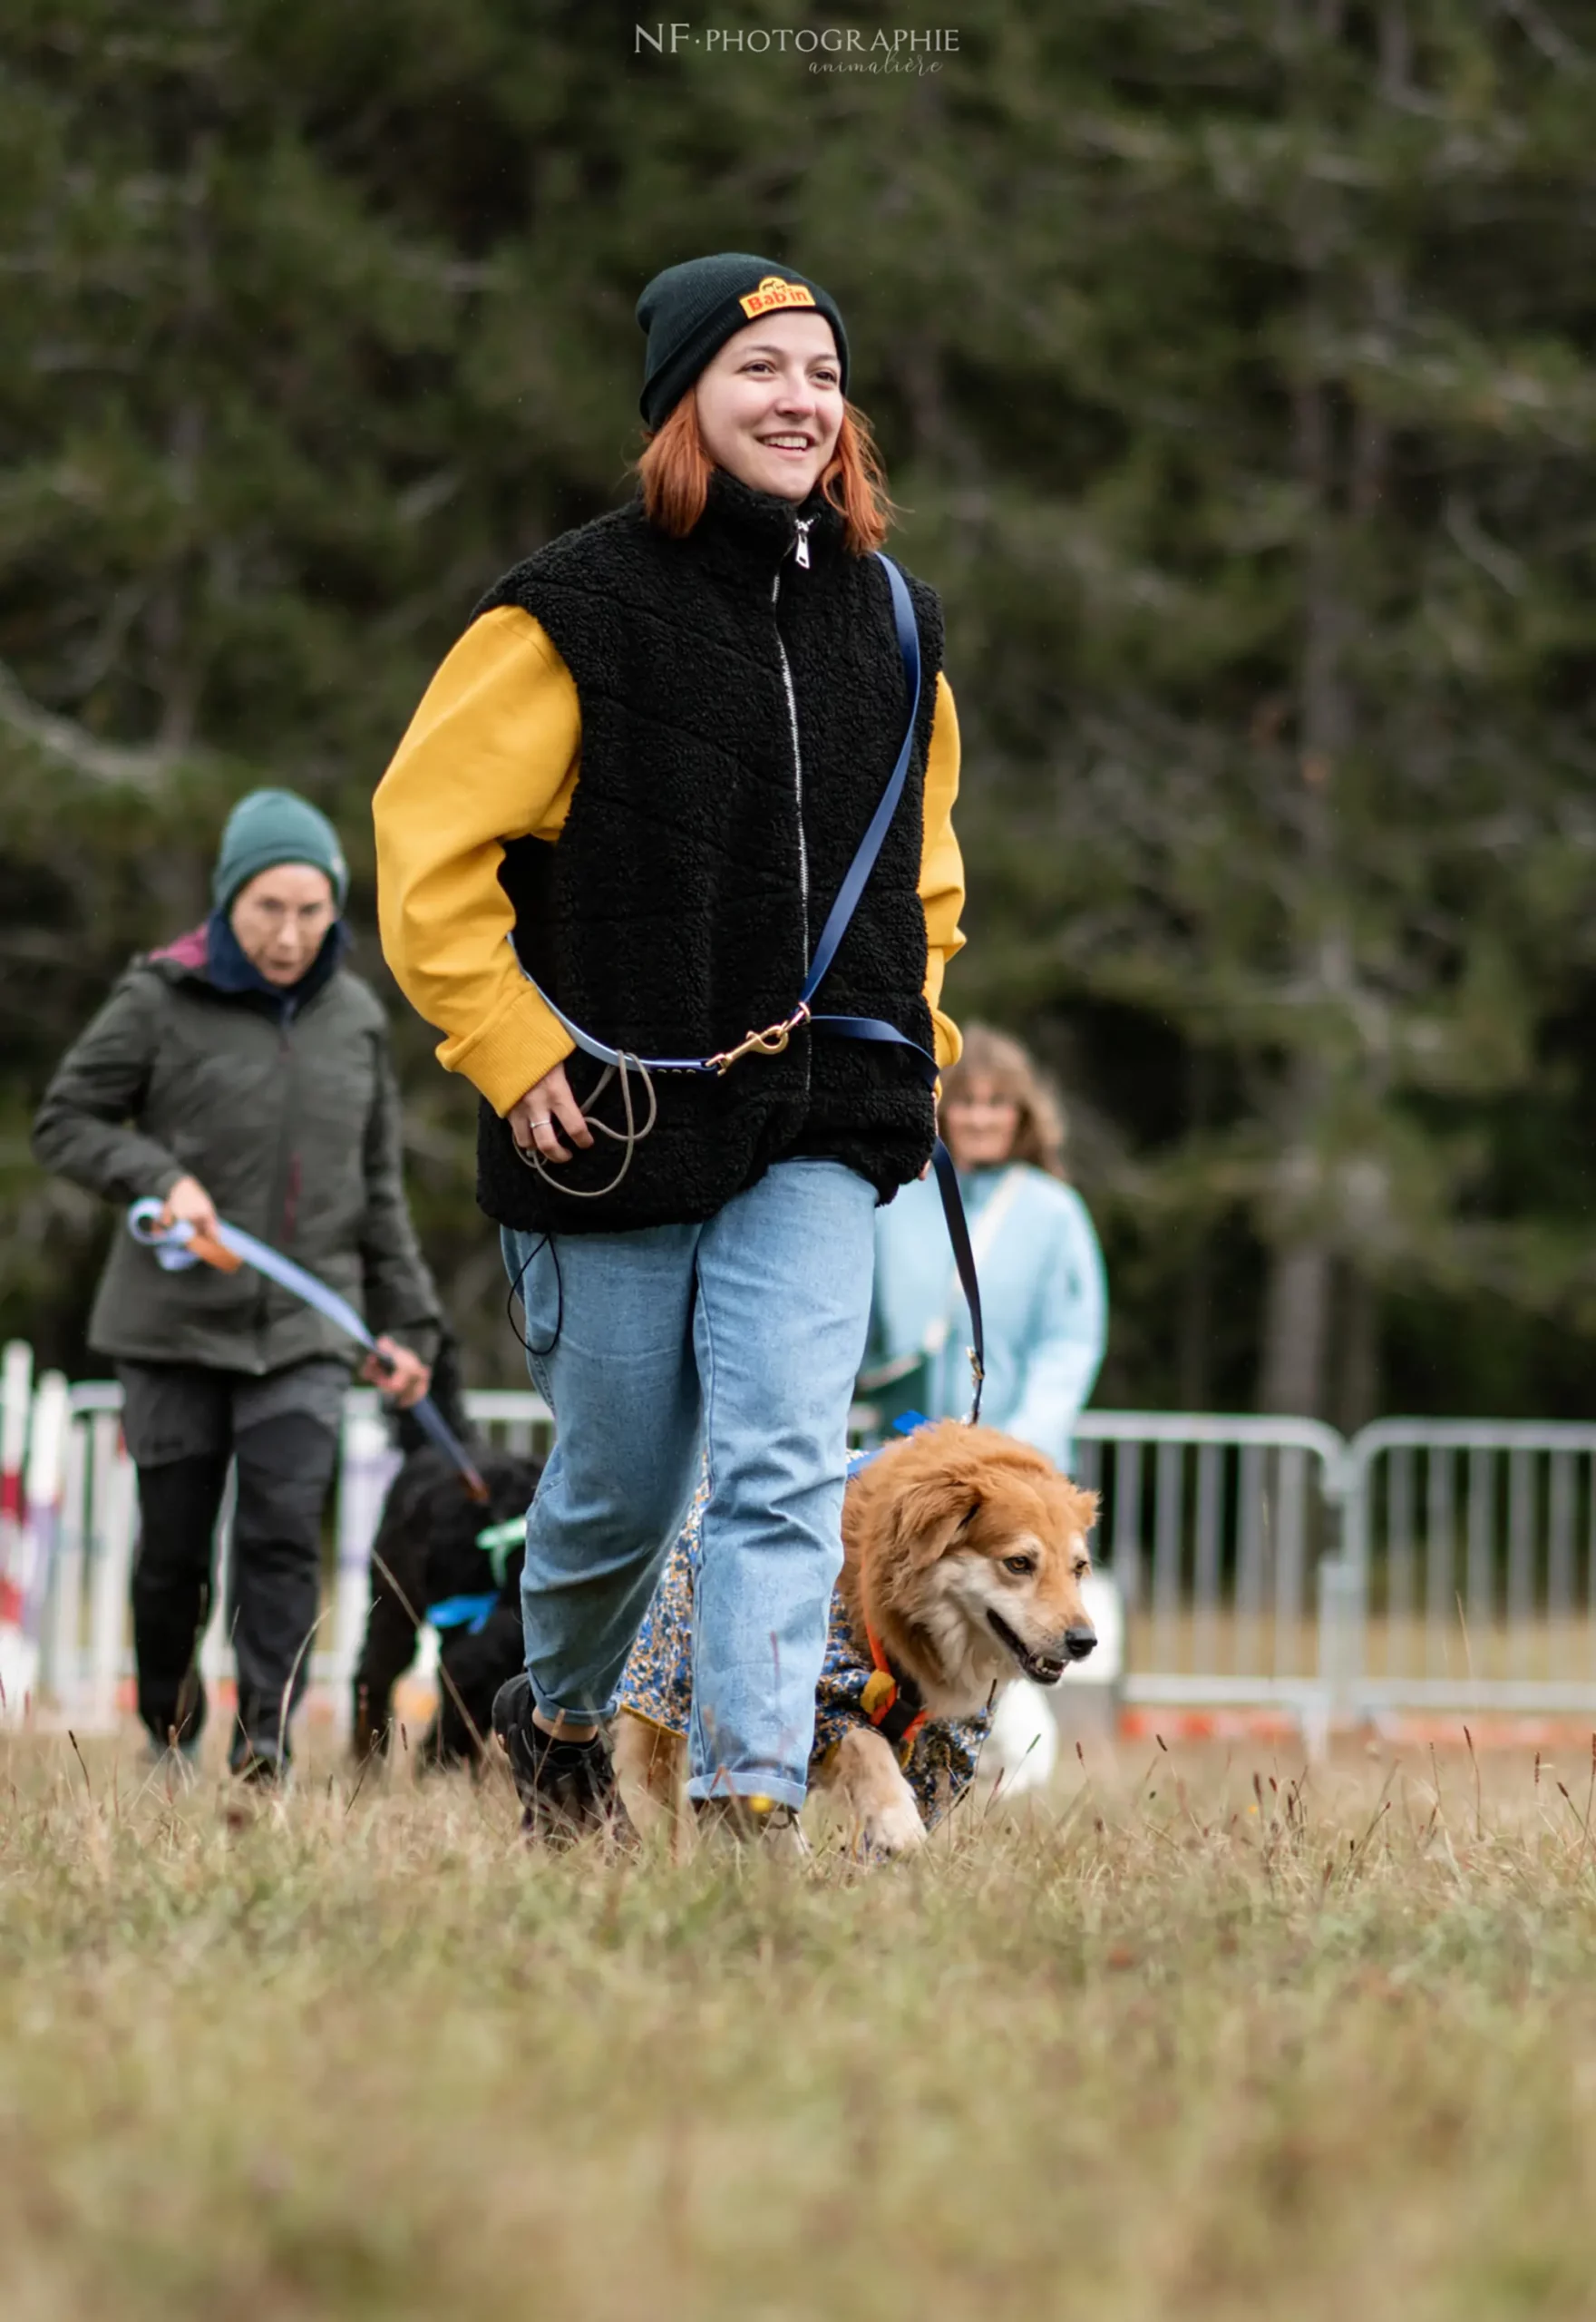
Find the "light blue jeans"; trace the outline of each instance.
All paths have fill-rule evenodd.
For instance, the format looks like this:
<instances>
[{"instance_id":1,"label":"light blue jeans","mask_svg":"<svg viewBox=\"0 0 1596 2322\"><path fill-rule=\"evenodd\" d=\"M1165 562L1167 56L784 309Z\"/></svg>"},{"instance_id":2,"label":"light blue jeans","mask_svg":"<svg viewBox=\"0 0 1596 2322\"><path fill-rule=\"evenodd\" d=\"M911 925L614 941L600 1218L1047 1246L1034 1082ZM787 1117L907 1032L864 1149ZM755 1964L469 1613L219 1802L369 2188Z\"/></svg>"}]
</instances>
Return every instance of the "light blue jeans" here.
<instances>
[{"instance_id":1,"label":"light blue jeans","mask_svg":"<svg viewBox=\"0 0 1596 2322\"><path fill-rule=\"evenodd\" d=\"M873 1187L841 1163L783 1162L706 1222L608 1234L502 1234L505 1263L524 1302L530 1375L556 1415L558 1439L530 1511L521 1595L528 1669L538 1706L581 1721L610 1714L620 1673L708 1455L702 1562L695 1609L690 1795L762 1795L795 1807L803 1801L832 1588L840 1566L847 1416L867 1331L872 1275Z\"/></svg>"}]
</instances>

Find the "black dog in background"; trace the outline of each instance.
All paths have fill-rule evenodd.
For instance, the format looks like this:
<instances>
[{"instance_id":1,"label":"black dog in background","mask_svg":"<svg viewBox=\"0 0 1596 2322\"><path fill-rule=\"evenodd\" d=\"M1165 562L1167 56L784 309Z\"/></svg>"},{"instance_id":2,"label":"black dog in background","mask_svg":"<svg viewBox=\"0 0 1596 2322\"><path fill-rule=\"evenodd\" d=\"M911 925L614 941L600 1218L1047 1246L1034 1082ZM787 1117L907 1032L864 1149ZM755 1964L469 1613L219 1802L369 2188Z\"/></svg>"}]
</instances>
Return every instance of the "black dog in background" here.
<instances>
[{"instance_id":1,"label":"black dog in background","mask_svg":"<svg viewBox=\"0 0 1596 2322\"><path fill-rule=\"evenodd\" d=\"M434 1769L478 1761L491 1731L491 1705L497 1687L525 1666L519 1587L525 1550L520 1528L541 1471L537 1461L474 1445L459 1398L446 1390L443 1408L458 1435L469 1447L491 1497L486 1507L470 1498L453 1464L401 1417L400 1440L407 1455L387 1494L373 1548L371 1610L354 1681L354 1749L359 1760L388 1751L394 1687L414 1658L419 1624L435 1608L459 1616L440 1624L439 1706L418 1747L421 1766ZM479 1535L508 1531L493 1549L481 1546Z\"/></svg>"},{"instance_id":2,"label":"black dog in background","mask_svg":"<svg viewBox=\"0 0 1596 2322\"><path fill-rule=\"evenodd\" d=\"M419 1745L421 1765L436 1769L477 1760L491 1732L491 1703L498 1686L525 1665L519 1589L525 1542L501 1548L496 1574L491 1552L477 1545L480 1533L522 1521L541 1469L532 1461L491 1451L475 1455L491 1498L486 1507L470 1498L448 1457L429 1446L409 1455L390 1488L374 1544L371 1610L354 1683L354 1744L358 1758L388 1750L394 1687L414 1658L419 1624L435 1607L458 1614L462 1598L470 1610L440 1628L439 1706Z\"/></svg>"}]
</instances>

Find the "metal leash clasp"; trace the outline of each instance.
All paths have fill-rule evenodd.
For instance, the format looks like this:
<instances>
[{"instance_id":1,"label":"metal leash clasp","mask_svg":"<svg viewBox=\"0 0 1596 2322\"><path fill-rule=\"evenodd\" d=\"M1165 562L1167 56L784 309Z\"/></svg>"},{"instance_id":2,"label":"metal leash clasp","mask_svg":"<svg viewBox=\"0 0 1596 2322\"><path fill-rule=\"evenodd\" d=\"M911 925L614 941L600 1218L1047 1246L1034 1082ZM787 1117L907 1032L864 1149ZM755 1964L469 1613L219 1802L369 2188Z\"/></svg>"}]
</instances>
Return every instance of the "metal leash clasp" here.
<instances>
[{"instance_id":1,"label":"metal leash clasp","mask_svg":"<svg viewBox=\"0 0 1596 2322\"><path fill-rule=\"evenodd\" d=\"M810 1020L811 1010L807 1002L800 1002L792 1017L760 1031L749 1031L740 1044L710 1059L708 1063L717 1074L724 1076L737 1060L751 1054L772 1056L784 1052L793 1031Z\"/></svg>"}]
</instances>

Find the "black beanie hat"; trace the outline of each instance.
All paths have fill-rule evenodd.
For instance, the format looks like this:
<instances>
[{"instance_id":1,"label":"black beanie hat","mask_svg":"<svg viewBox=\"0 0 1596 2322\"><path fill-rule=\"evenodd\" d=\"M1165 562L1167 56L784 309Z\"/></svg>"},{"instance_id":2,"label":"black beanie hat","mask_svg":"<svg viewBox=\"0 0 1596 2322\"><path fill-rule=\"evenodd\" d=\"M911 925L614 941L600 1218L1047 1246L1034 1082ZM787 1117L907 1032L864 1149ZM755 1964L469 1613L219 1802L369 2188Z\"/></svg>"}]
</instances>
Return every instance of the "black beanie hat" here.
<instances>
[{"instance_id":1,"label":"black beanie hat","mask_svg":"<svg viewBox=\"0 0 1596 2322\"><path fill-rule=\"evenodd\" d=\"M731 252L685 261L664 269L648 283L637 304L637 319L647 337L645 378L639 406L647 425L657 429L725 341L764 313L803 308L821 314L829 321L836 342L842 390L846 393L849 351L841 313L829 294L806 277L757 256Z\"/></svg>"}]
</instances>

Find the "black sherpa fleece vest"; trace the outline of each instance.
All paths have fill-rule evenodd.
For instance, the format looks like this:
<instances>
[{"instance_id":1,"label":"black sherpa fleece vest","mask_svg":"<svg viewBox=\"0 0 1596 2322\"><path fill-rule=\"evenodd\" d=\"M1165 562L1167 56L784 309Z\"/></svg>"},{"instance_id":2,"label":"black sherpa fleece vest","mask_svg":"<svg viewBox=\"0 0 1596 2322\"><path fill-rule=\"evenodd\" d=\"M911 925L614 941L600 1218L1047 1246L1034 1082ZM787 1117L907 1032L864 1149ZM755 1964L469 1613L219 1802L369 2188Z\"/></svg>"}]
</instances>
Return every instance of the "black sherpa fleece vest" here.
<instances>
[{"instance_id":1,"label":"black sherpa fleece vest","mask_svg":"<svg viewBox=\"0 0 1596 2322\"><path fill-rule=\"evenodd\" d=\"M644 1057L706 1057L791 1015L826 915L890 776L909 711L887 577L876 559L848 552L839 516L816 494L802 510L715 471L706 512L686 540L668 539L633 504L560 538L503 578L477 610L515 605L538 619L573 677L582 713L579 774L559 843L514 842L502 869L522 964L569 1019L607 1044ZM919 1173L932 1149L933 1100L905 1051L802 1031L781 1056L744 1058L724 1077L657 1074L658 1117L619 1186L598 1200L576 1200L552 1189L516 1157L508 1127L484 1104L479 1139L479 1202L494 1221L542 1233L614 1231L706 1219L783 1156L839 1158L887 1194ZM870 881L816 1003L830 1012L882 1018L929 1049L926 929L920 896L924 776L943 640L935 593L910 580L921 643L922 682L910 777ZM591 1190L614 1176L621 1147L601 1137L555 1171L561 1185ZM602 1068L579 1052L566 1067L585 1107ZM613 1082L597 1117L620 1125ZM795 556L800 519L807 522L808 569Z\"/></svg>"}]
</instances>

